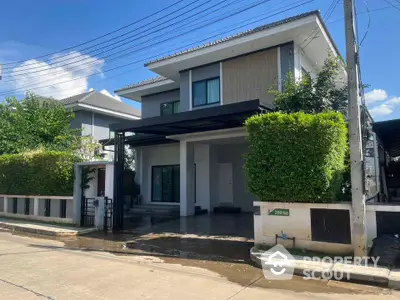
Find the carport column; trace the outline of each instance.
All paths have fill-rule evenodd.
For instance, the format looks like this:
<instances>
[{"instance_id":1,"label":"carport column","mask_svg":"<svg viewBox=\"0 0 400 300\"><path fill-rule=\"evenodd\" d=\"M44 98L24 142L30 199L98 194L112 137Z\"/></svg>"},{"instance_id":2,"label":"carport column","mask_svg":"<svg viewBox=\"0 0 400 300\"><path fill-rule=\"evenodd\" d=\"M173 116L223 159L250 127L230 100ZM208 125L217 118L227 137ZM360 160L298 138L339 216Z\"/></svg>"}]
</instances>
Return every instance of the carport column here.
<instances>
[{"instance_id":1,"label":"carport column","mask_svg":"<svg viewBox=\"0 0 400 300\"><path fill-rule=\"evenodd\" d=\"M194 171L194 148L193 144L185 141L180 141L180 216L188 216L193 215L195 211L195 207L194 200L195 199L194 192L194 178L195 180Z\"/></svg>"}]
</instances>

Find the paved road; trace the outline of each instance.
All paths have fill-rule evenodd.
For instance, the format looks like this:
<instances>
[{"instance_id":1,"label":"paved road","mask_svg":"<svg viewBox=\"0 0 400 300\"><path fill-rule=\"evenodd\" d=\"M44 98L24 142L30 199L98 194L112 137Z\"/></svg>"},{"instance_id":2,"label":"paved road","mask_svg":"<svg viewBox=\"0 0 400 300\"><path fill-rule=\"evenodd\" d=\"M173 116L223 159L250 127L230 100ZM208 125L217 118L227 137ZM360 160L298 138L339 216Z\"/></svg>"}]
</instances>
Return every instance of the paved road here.
<instances>
[{"instance_id":1,"label":"paved road","mask_svg":"<svg viewBox=\"0 0 400 300\"><path fill-rule=\"evenodd\" d=\"M369 287L354 287L353 285L308 283L299 280L287 283L286 287L275 285L262 278L262 273L246 285L235 283L215 272L206 269L174 263L166 263L159 258L139 255L117 256L103 252L89 252L66 249L63 243L57 241L11 235L6 232L0 232L0 299L158 299L188 299L192 300L201 299L255 299L295 299L299 300L328 299L375 299L400 299L400 293Z\"/></svg>"}]
</instances>

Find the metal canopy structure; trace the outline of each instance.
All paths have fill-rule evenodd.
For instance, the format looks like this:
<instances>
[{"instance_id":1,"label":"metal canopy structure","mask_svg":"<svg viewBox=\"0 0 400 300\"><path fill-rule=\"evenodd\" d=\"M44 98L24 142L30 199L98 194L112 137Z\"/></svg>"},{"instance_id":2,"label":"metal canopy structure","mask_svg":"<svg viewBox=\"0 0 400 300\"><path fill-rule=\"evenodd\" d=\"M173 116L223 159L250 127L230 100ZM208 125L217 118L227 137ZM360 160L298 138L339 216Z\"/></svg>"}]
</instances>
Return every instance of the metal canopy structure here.
<instances>
[{"instance_id":1,"label":"metal canopy structure","mask_svg":"<svg viewBox=\"0 0 400 300\"><path fill-rule=\"evenodd\" d=\"M125 143L135 147L168 143L177 141L167 138L167 136L232 128L243 126L245 120L252 115L259 113L265 113L269 111L273 111L272 107L261 106L258 99L244 102L216 106L184 112L178 114L165 116L160 116L138 120L128 121L110 125L110 129L115 131L114 146L114 176L113 217L113 230L123 230L123 225L124 213L123 208L124 206L123 188L124 179L123 179ZM125 132L134 132L135 135L126 137Z\"/></svg>"},{"instance_id":2,"label":"metal canopy structure","mask_svg":"<svg viewBox=\"0 0 400 300\"><path fill-rule=\"evenodd\" d=\"M379 138L383 145L386 151L393 157L400 156L400 119L396 119L392 120L373 123L373 129Z\"/></svg>"},{"instance_id":3,"label":"metal canopy structure","mask_svg":"<svg viewBox=\"0 0 400 300\"><path fill-rule=\"evenodd\" d=\"M110 125L110 129L116 132L132 132L144 134L149 134L161 136L175 135L214 130L238 127L243 126L245 119L257 113L272 111L272 107L261 106L258 100L248 101L194 110L172 115L152 117L133 121L126 121Z\"/></svg>"}]
</instances>

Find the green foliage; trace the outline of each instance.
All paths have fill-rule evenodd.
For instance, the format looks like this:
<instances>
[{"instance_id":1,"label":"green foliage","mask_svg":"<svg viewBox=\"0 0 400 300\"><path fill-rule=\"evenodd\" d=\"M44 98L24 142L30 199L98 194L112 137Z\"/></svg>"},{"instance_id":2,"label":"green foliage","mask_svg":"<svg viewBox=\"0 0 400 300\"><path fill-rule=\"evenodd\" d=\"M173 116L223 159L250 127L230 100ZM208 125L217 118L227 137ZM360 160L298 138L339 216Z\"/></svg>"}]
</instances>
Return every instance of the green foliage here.
<instances>
[{"instance_id":1,"label":"green foliage","mask_svg":"<svg viewBox=\"0 0 400 300\"><path fill-rule=\"evenodd\" d=\"M10 154L33 150L41 148L46 150L63 151L69 150L75 146L76 134L77 131L70 128L70 121L74 118L74 114L70 111L66 110L64 106L56 100L37 97L29 92L24 100L18 101L14 98L7 98L5 102L0 104L0 154Z\"/></svg>"},{"instance_id":2,"label":"green foliage","mask_svg":"<svg viewBox=\"0 0 400 300\"><path fill-rule=\"evenodd\" d=\"M46 195L71 196L73 192L74 174L74 164L80 160L73 154L66 152L47 151L47 152L40 151L20 154L7 154L0 156L0 194L19 195Z\"/></svg>"},{"instance_id":3,"label":"green foliage","mask_svg":"<svg viewBox=\"0 0 400 300\"><path fill-rule=\"evenodd\" d=\"M337 200L341 191L342 179L345 168L345 159L347 151L347 128L343 117L340 113L332 112L322 113L315 115L306 114L301 112L290 114L277 112L268 114L253 116L246 121L246 128L249 134L249 152L246 156L245 168L248 188L260 201L299 202L331 202Z\"/></svg>"},{"instance_id":4,"label":"green foliage","mask_svg":"<svg viewBox=\"0 0 400 300\"><path fill-rule=\"evenodd\" d=\"M323 66L314 79L312 79L309 73L303 74L301 80L295 80L293 74L289 73L283 85L283 92L274 89L270 91L275 97L275 105L277 110L288 113L298 112L302 112L314 114L332 110L346 115L347 111L347 86L345 82L341 83L341 87L337 87L339 80L339 73L343 68L343 64L337 57L329 56Z\"/></svg>"}]
</instances>

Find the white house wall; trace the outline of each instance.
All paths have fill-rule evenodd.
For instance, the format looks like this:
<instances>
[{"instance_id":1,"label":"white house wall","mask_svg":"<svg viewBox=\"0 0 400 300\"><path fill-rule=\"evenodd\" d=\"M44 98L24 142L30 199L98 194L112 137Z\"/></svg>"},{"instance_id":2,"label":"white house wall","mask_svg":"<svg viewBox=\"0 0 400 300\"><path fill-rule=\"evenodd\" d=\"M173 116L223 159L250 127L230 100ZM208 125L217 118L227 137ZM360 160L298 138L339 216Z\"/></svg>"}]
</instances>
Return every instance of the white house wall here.
<instances>
[{"instance_id":1,"label":"white house wall","mask_svg":"<svg viewBox=\"0 0 400 300\"><path fill-rule=\"evenodd\" d=\"M152 169L153 166L172 165L180 165L179 148L179 143L173 143L175 144L160 145L145 147L141 148L142 162L142 176L141 190L143 198L143 203L151 203L151 199Z\"/></svg>"},{"instance_id":2,"label":"white house wall","mask_svg":"<svg viewBox=\"0 0 400 300\"><path fill-rule=\"evenodd\" d=\"M224 145L214 145L217 152L217 163L232 163L233 187L233 204L235 207L239 207L245 212L251 212L253 209L253 201L256 201L256 199L251 193L247 191L246 186L245 174L243 169L244 159L244 155L247 151L247 144L228 144ZM211 188L218 191L218 186L214 186L218 183L216 181ZM209 173L217 173L217 169L213 170ZM217 168L217 164L215 164L215 168Z\"/></svg>"}]
</instances>

